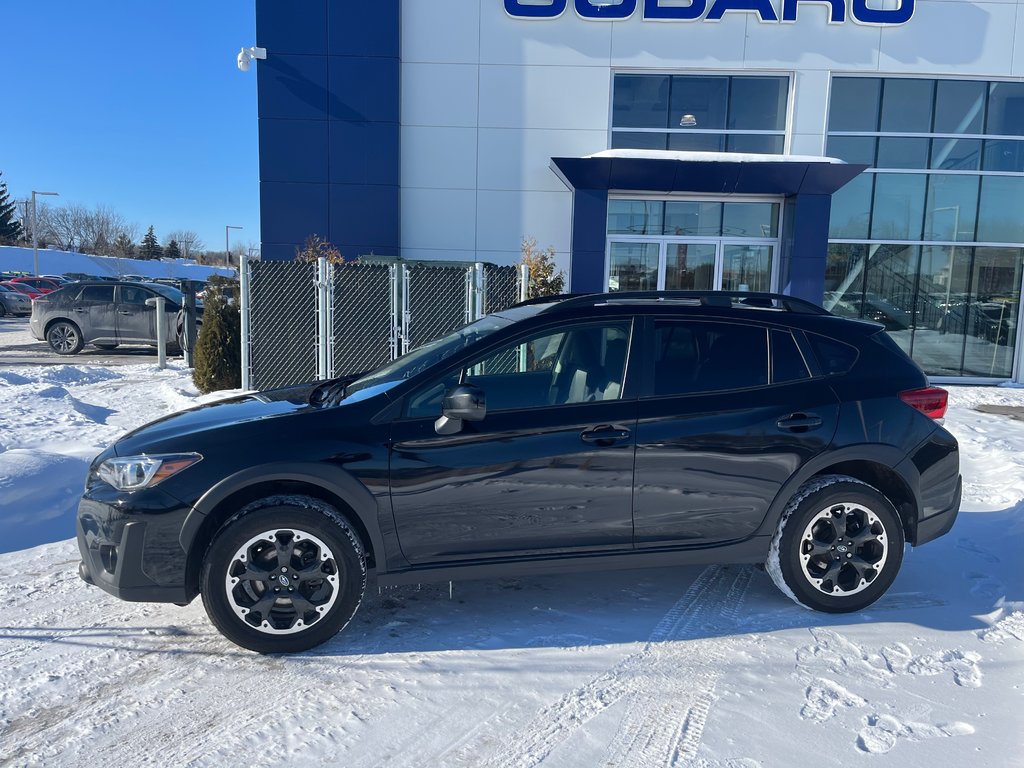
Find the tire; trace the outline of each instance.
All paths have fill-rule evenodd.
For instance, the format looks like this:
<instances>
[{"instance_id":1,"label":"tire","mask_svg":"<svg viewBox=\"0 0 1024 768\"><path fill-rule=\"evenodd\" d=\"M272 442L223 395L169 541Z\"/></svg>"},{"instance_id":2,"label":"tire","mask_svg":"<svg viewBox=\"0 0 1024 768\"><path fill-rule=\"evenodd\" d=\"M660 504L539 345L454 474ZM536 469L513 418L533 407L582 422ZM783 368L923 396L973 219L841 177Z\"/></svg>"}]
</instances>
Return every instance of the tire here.
<instances>
[{"instance_id":1,"label":"tire","mask_svg":"<svg viewBox=\"0 0 1024 768\"><path fill-rule=\"evenodd\" d=\"M267 497L248 505L224 524L209 547L202 567L201 594L208 617L223 635L236 644L259 653L291 653L306 650L326 642L346 626L361 603L366 583L365 555L358 536L339 511L319 499L299 496Z\"/></svg>"},{"instance_id":2,"label":"tire","mask_svg":"<svg viewBox=\"0 0 1024 768\"><path fill-rule=\"evenodd\" d=\"M69 321L57 321L46 330L46 339L51 349L60 355L74 355L82 350L84 343L80 329L73 323Z\"/></svg>"},{"instance_id":3,"label":"tire","mask_svg":"<svg viewBox=\"0 0 1024 768\"><path fill-rule=\"evenodd\" d=\"M6 316L7 312L5 305L1 301L0 304L0 318L2 318Z\"/></svg>"},{"instance_id":4,"label":"tire","mask_svg":"<svg viewBox=\"0 0 1024 768\"><path fill-rule=\"evenodd\" d=\"M103 343L105 344L98 343L94 343L94 346L102 350L109 351L118 348L119 344L115 343L113 344Z\"/></svg>"},{"instance_id":5,"label":"tire","mask_svg":"<svg viewBox=\"0 0 1024 768\"><path fill-rule=\"evenodd\" d=\"M891 502L875 488L854 478L841 475L829 475L816 478L803 486L786 507L772 541L766 568L777 587L790 598L810 609L831 613L861 611L882 596L892 584L901 566L905 541L901 520Z\"/></svg>"}]
</instances>

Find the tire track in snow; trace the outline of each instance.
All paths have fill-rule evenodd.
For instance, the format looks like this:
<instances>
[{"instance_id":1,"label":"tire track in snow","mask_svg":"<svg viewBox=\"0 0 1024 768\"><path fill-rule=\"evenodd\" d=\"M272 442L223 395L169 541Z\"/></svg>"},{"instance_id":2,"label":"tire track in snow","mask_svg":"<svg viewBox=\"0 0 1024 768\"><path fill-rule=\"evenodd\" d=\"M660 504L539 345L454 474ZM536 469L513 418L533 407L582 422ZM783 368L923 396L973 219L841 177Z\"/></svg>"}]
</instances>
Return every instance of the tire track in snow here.
<instances>
[{"instance_id":1,"label":"tire track in snow","mask_svg":"<svg viewBox=\"0 0 1024 768\"><path fill-rule=\"evenodd\" d=\"M651 665L653 679L646 689L635 691L629 698L626 713L609 747L604 763L609 768L628 764L645 765L673 765L694 757L701 742L704 726L714 701L720 662L724 660L723 639L718 636L708 639L699 639L685 644L668 642L655 648ZM735 623L751 583L753 568L743 568L737 575L720 605L720 615L711 617L710 629L725 628ZM707 602L702 613L706 615L711 605ZM686 640L682 635L671 640Z\"/></svg>"},{"instance_id":2,"label":"tire track in snow","mask_svg":"<svg viewBox=\"0 0 1024 768\"><path fill-rule=\"evenodd\" d=\"M729 602L741 603L751 578L750 568L745 568L729 583L729 569L716 565L704 569L679 600L659 622L642 650L628 656L601 675L563 695L559 700L544 708L487 762L497 768L530 768L539 764L577 730L625 697L650 697L652 684L667 678L693 691L692 681L680 679L676 670L687 657L693 646L673 650L672 643L691 638L696 630L722 620L735 621L738 607ZM631 738L626 739L628 760L617 764L648 764L637 759L636 750L660 752L660 763L665 764L676 750L675 738L683 739L680 727L690 717L691 740L698 744L711 700L702 705L700 696L708 691L707 681L702 681L694 697L666 696L663 703L671 707L671 712L660 716L658 734L645 735L642 720L639 729L630 728L630 734L637 730L644 741L642 746ZM718 639L706 641L709 649L722 642ZM699 665L687 661L691 672ZM716 609L720 613L709 619L709 614ZM681 697L682 707L674 706Z\"/></svg>"}]
</instances>

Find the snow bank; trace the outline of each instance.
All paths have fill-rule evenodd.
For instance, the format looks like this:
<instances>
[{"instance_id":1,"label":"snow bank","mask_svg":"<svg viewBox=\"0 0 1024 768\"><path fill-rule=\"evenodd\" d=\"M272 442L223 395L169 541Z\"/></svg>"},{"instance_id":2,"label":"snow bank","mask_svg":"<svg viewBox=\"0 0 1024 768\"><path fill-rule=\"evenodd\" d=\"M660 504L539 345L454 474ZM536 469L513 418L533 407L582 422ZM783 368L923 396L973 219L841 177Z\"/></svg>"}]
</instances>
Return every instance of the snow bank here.
<instances>
[{"instance_id":1,"label":"snow bank","mask_svg":"<svg viewBox=\"0 0 1024 768\"><path fill-rule=\"evenodd\" d=\"M185 259L154 261L98 256L48 249L39 249L39 274L61 275L65 273L83 273L102 277L128 274L148 277L183 278L202 280L216 274L234 276L236 270L217 267L202 266ZM33 272L33 262L33 250L28 248L0 246L0 271Z\"/></svg>"}]
</instances>

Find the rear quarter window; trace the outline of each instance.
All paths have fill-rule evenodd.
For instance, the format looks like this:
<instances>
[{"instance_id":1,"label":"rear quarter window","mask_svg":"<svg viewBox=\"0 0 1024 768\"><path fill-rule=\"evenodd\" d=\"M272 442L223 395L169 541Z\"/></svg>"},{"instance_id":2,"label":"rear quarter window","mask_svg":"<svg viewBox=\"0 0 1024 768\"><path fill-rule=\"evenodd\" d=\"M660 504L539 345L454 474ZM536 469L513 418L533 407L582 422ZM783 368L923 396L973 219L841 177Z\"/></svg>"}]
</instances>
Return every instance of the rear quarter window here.
<instances>
[{"instance_id":1,"label":"rear quarter window","mask_svg":"<svg viewBox=\"0 0 1024 768\"><path fill-rule=\"evenodd\" d=\"M853 366L859 355L858 350L852 346L828 337L813 333L806 333L806 337L818 362L821 372L826 375L847 373Z\"/></svg>"}]
</instances>

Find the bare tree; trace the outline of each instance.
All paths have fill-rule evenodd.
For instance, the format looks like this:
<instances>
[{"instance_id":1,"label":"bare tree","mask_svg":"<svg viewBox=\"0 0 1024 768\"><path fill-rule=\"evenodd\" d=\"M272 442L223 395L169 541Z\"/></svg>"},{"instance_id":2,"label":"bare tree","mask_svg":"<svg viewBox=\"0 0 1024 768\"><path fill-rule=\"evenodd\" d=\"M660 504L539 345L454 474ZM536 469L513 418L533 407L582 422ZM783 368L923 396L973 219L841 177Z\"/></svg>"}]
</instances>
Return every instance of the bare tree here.
<instances>
[{"instance_id":1,"label":"bare tree","mask_svg":"<svg viewBox=\"0 0 1024 768\"><path fill-rule=\"evenodd\" d=\"M98 205L91 210L79 204L70 204L62 206L43 205L38 207L39 235L41 242L56 245L62 249L105 255L109 253L119 234L124 234L134 241L138 231L137 225L126 221L121 215L108 206Z\"/></svg>"},{"instance_id":2,"label":"bare tree","mask_svg":"<svg viewBox=\"0 0 1024 768\"><path fill-rule=\"evenodd\" d=\"M170 232L166 237L165 245L169 244L171 240L176 241L183 258L196 258L200 252L204 250L205 246L202 240L196 232L191 230L178 230Z\"/></svg>"}]
</instances>

